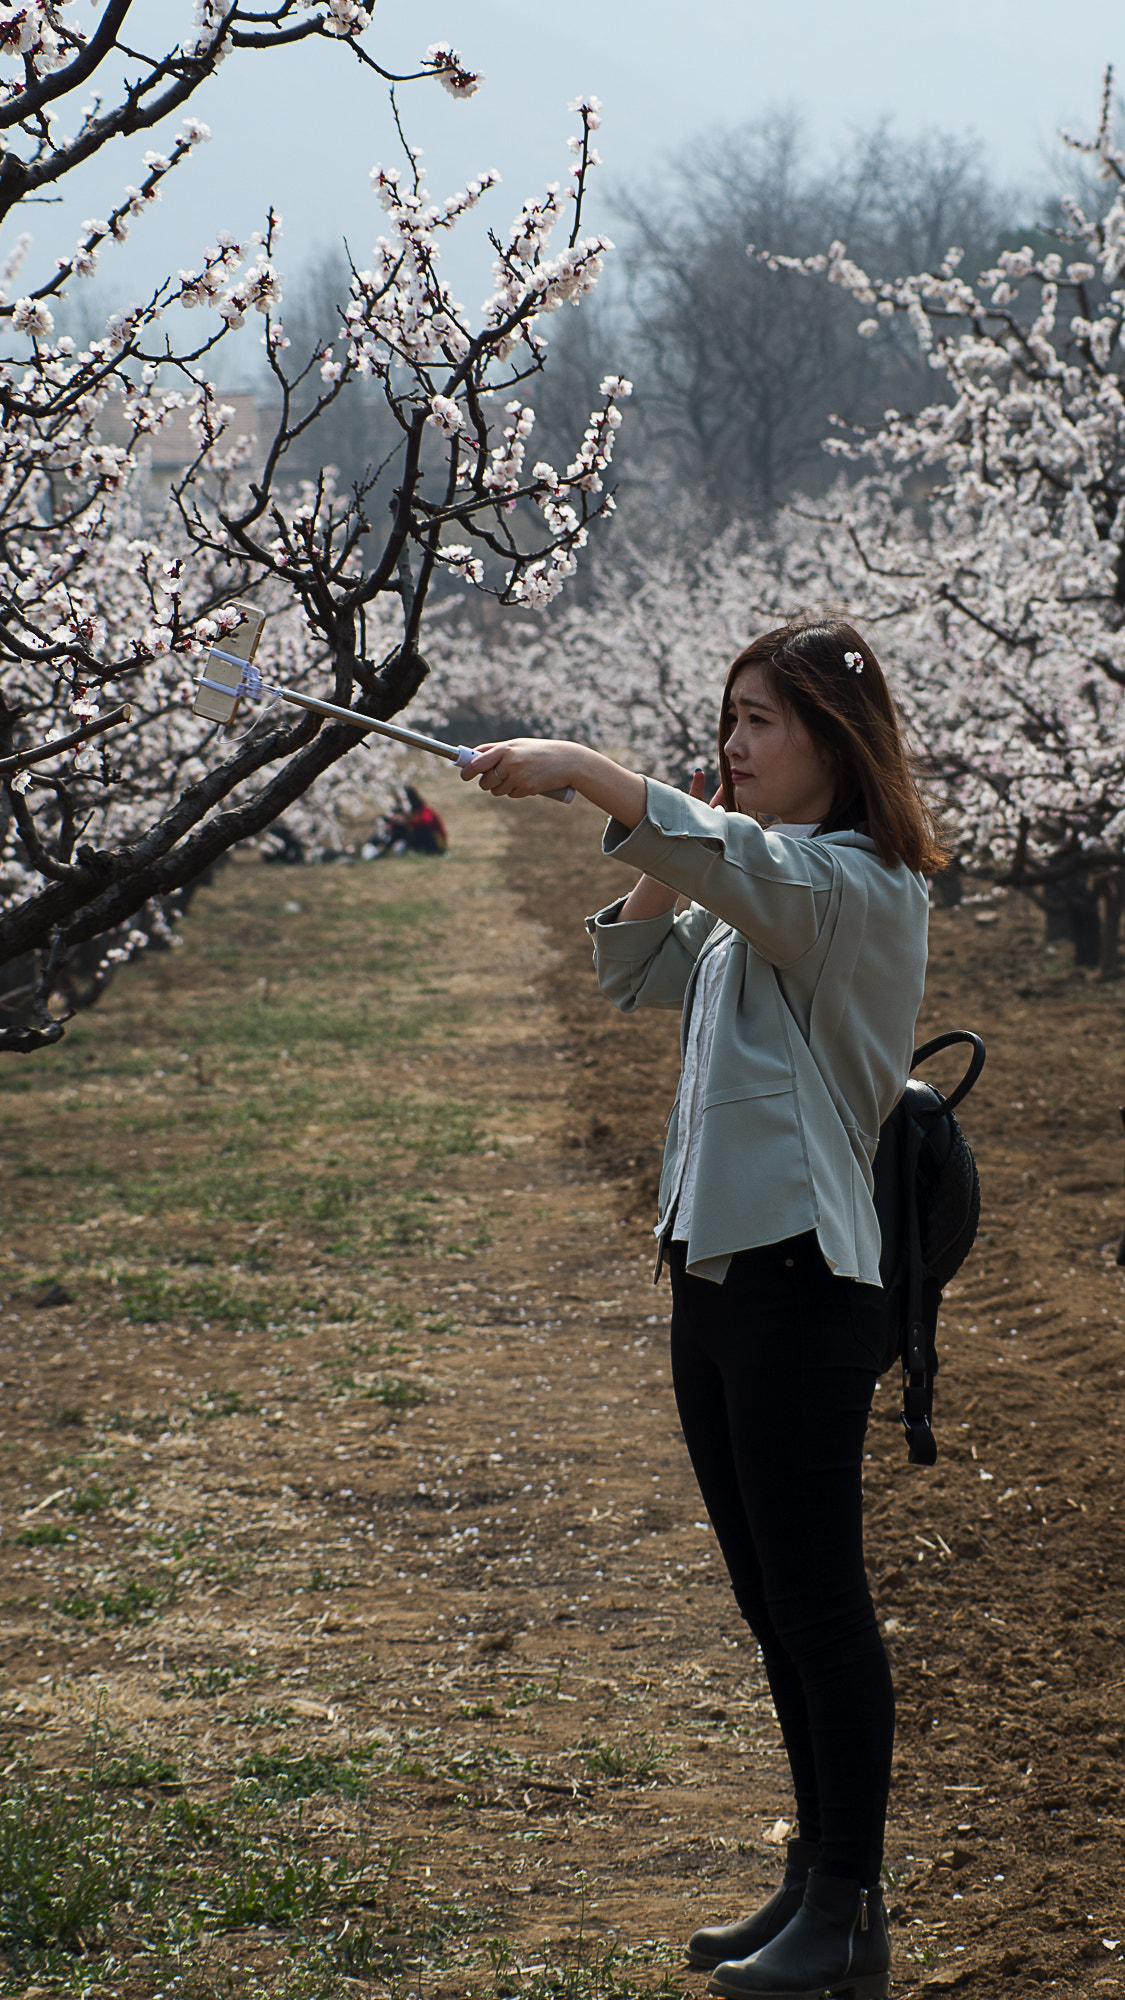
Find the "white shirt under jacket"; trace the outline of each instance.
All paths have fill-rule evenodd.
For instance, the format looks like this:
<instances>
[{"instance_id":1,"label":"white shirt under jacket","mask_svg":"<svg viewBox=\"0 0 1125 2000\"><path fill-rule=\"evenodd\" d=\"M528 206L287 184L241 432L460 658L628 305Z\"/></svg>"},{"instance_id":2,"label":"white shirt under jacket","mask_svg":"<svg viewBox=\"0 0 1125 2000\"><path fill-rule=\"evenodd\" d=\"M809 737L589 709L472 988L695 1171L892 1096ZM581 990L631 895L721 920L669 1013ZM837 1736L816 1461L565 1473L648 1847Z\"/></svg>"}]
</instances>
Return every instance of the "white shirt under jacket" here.
<instances>
[{"instance_id":1,"label":"white shirt under jacket","mask_svg":"<svg viewBox=\"0 0 1125 2000\"><path fill-rule=\"evenodd\" d=\"M632 832L610 820L602 849L693 899L687 913L620 924L620 901L589 919L600 987L625 1012L639 1005L678 1007L688 1025L701 963L723 948L722 970L706 1067L687 1256L692 1274L721 1283L733 1253L815 1230L827 1262L839 1275L878 1285L880 1238L870 1172L880 1128L906 1086L924 980L929 893L920 874L882 862L869 836L850 831L796 839L648 780L645 817ZM666 1219L680 1168L680 1092L669 1120L658 1213Z\"/></svg>"}]
</instances>

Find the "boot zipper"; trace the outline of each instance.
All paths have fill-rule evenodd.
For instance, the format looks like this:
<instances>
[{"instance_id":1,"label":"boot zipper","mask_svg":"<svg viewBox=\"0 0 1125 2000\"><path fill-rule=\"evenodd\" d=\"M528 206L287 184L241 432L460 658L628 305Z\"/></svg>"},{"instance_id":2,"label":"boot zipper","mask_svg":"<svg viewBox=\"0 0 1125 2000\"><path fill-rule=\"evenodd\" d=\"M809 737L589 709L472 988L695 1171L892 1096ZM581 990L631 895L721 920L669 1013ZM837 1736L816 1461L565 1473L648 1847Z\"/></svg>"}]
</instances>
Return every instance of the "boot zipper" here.
<instances>
[{"instance_id":1,"label":"boot zipper","mask_svg":"<svg viewBox=\"0 0 1125 2000\"><path fill-rule=\"evenodd\" d=\"M856 1931L866 1932L869 1928L868 1891L861 1886L859 1910L850 1930L848 1941L848 1962L845 1973L850 1974L854 1967L856 1956Z\"/></svg>"}]
</instances>

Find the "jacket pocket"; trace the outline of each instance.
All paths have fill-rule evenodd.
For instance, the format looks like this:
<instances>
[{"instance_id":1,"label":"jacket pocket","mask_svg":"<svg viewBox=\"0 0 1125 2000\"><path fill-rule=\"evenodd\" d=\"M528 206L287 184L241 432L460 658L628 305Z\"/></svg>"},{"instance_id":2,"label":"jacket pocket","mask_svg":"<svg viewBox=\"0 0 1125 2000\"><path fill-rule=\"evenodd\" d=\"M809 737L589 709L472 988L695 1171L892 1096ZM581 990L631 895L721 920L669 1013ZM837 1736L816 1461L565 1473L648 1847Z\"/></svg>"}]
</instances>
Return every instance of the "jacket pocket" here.
<instances>
[{"instance_id":1,"label":"jacket pocket","mask_svg":"<svg viewBox=\"0 0 1125 2000\"><path fill-rule=\"evenodd\" d=\"M773 1073L734 1087L710 1089L706 1090L703 1101L704 1110L717 1106L764 1097L795 1093L796 1087L796 1076Z\"/></svg>"}]
</instances>

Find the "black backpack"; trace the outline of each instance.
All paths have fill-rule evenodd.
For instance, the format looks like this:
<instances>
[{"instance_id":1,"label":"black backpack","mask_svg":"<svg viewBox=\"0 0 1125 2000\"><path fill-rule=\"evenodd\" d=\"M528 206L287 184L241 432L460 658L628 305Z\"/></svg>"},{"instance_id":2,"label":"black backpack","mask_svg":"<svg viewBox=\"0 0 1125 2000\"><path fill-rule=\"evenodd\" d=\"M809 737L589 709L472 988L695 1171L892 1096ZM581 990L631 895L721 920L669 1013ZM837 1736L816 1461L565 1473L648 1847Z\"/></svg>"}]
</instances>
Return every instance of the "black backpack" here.
<instances>
[{"instance_id":1,"label":"black backpack","mask_svg":"<svg viewBox=\"0 0 1125 2000\"><path fill-rule=\"evenodd\" d=\"M974 1050L967 1071L948 1098L920 1080L911 1078L900 1101L882 1127L874 1164L874 1200L882 1234L880 1270L888 1307L888 1335L884 1368L900 1362L903 1378L903 1420L912 1464L933 1465L938 1452L931 1425L934 1381L937 1371L936 1332L942 1292L967 1257L978 1231L981 1191L973 1153L953 1113L980 1075L987 1054L980 1036L958 1029L938 1036L913 1053L911 1071L942 1049L963 1041Z\"/></svg>"}]
</instances>

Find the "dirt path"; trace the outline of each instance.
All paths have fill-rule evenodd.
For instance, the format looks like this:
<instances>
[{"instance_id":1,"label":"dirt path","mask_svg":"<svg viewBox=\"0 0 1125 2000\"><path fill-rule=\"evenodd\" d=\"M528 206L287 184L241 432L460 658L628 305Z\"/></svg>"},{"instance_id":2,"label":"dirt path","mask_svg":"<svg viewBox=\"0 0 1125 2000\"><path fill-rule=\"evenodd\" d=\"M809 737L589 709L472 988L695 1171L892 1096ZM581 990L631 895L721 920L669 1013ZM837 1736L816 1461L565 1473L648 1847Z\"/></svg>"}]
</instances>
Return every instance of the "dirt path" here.
<instances>
[{"instance_id":1,"label":"dirt path","mask_svg":"<svg viewBox=\"0 0 1125 2000\"><path fill-rule=\"evenodd\" d=\"M16 1791L38 1769L88 1769L90 1721L101 1706L115 1815L164 1882L162 1905L115 1906L87 1937L82 1991L128 1995L528 1994L698 1993L678 1946L702 1914L725 1914L772 1879L789 1791L753 1648L741 1638L679 1444L663 1349L666 1294L651 1291L649 1189L673 1072L675 1023L617 1019L593 994L580 916L628 879L597 858L594 816L545 804L498 810L451 788L454 846L448 861L302 872L236 864L200 906L179 963L139 968L50 1062L3 1083L6 1450L0 1469L6 1635L0 1711ZM982 1027L992 1054L968 1121L985 1173L987 1236L948 1313L936 1473L909 1472L888 1385L872 1430L869 1561L900 1687L900 1754L890 1855L898 1940L896 1991L1125 1993L1119 1930L1122 1572L1119 1484L1122 1284L1104 1249L1117 1232L1120 995L1070 980L1021 937L1018 913L985 929L967 912L939 919L930 1015ZM243 1888L266 1807L303 1871L368 1854L328 1892L255 1901ZM75 1991L73 1962L25 1955L4 1988ZM72 1300L36 1307L53 1283Z\"/></svg>"}]
</instances>

